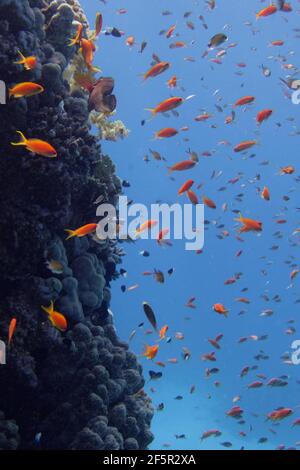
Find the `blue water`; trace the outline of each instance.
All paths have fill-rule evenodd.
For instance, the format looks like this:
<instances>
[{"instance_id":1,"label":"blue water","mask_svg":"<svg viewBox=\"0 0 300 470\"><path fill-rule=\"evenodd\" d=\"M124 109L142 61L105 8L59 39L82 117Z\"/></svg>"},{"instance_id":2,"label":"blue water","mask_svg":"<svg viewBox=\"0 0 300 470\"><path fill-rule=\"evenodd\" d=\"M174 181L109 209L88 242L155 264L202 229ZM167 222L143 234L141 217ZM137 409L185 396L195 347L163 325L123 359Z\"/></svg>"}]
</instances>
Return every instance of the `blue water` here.
<instances>
[{"instance_id":1,"label":"blue water","mask_svg":"<svg viewBox=\"0 0 300 470\"><path fill-rule=\"evenodd\" d=\"M118 102L117 115L131 131L128 138L117 143L103 142L103 149L115 162L118 176L132 183L126 194L131 200L148 205L158 200L169 203L187 200L178 198L177 192L182 183L191 177L204 187L196 191L199 197L204 194L216 202L217 210L206 208L204 217L211 222L206 229L204 252L199 255L184 250L183 242L175 242L172 248L161 248L153 241L142 240L134 244L122 244L127 253L123 266L129 276L114 283L112 308L120 337L127 340L132 330L137 328L137 334L130 343L134 353L141 354L145 343L155 344L156 334L146 336L145 332L150 326L144 316L141 302L148 301L155 311L160 326L168 324L171 343L162 342L156 360L167 362L164 370L141 357L146 379L149 369L163 372L163 378L146 386L155 407L164 402L164 411L156 411L152 427L155 439L150 448L161 450L166 443L173 449L223 449L221 442L230 441L233 449L273 449L282 444L292 448L300 438L299 427L292 427L293 420L300 417L299 400L299 367L283 363L281 356L286 351L291 355L291 343L298 338L299 294L299 277L290 289L290 274L293 268L285 262L290 260L297 265L299 245L292 233L300 225L297 175L299 164L299 136L293 134L297 129L300 109L284 96L280 81L291 72L282 68L283 63L299 66L297 28L299 24L299 3L293 0L293 13L280 13L257 21L254 15L270 2L227 0L217 0L215 10L209 11L204 1L180 0L108 0L105 5L99 1L80 0L92 25L97 11L103 12L105 26L115 26L126 33L124 37L101 36L95 61L102 69L104 75L115 77ZM175 94L185 97L192 94L197 96L178 108L179 117L157 117L142 127L141 120L150 118L146 110L172 95L165 82L176 74L184 91L177 89ZM201 157L196 168L183 174L174 174L175 182L169 178L166 167L186 158L188 148L199 153L209 150L215 151L212 157ZM236 42L237 46L228 50L220 65L211 62L217 51L210 52L207 58L201 58L211 37L223 31L230 38L220 49ZM237 226L233 209L264 223L262 234L247 233L242 236L243 242L237 240ZM149 69L153 51L163 60L171 61L172 67L167 72L143 84L140 75ZM255 374L264 374L268 379L288 374L288 386L281 388L262 387L256 390L247 389L248 384L259 379ZM155 131L168 126L179 128L189 125L189 131L165 141L151 141ZM234 124L223 124L235 101L245 95L256 96L254 105L237 109ZM224 334L216 363L202 362L201 355L214 351L206 339L215 337L220 333ZM265 416L278 407L292 407L295 414L275 426ZM161 285L141 273L156 268L166 272L172 266L176 272ZM226 415L236 396L242 397L238 405L244 409L244 425ZM233 153L233 148L240 141L257 139L260 144L244 154ZM273 116L258 129L255 120L257 112L267 108L273 109ZM223 303L230 311L227 319L214 313L211 306L218 302ZM200 442L201 433L214 428L220 429L222 436ZM178 37L168 40L158 32L168 29L173 24L177 24ZM239 337L269 335L265 341L254 341L238 344ZM290 176L279 176L280 167L293 164L297 170ZM154 161L149 152L149 148L157 150L167 159L167 163ZM213 115L207 122L195 122L193 118L204 110ZM265 184L271 191L271 202L264 201L258 192ZM187 48L170 50L169 44L175 40L186 41ZM238 272L242 273L240 280L226 287L223 282ZM205 378L206 367L218 367L220 371L217 375ZM185 304L192 295L196 297L196 310L186 309ZM241 380L240 373L243 366L258 366ZM124 42L131 34L139 44L130 49ZM122 284L128 286L139 284L139 288L131 292L121 293ZM182 347L187 347L192 355L189 361L182 360ZM286 41L283 47L269 47L270 42L279 39ZM270 68L272 75L268 79L262 74L261 64ZM268 319L259 314L266 309L274 309L274 315ZM262 350L270 359L257 361L254 357ZM143 54L137 53L143 39L149 43ZM246 305L235 301L239 297L248 297L252 303ZM242 177L235 185L227 182L240 173ZM216 236L226 229L231 234L221 240ZM176 332L184 333L184 340L179 341L173 337ZM284 331L291 325L297 330L293 336ZM195 31L186 28L186 20L195 23ZM138 253L147 249L152 256L145 258ZM127 8L127 14L117 15L118 8ZM203 28L199 15L204 16L208 29ZM169 364L167 359L178 357L178 364ZM217 178L211 179L213 170L223 173ZM162 16L163 9L173 11L171 16ZM286 57L286 63L275 59L279 54ZM175 434L185 434L186 440L176 439ZM216 103L225 108L223 113L217 112ZM149 164L142 161L146 153L151 158ZM222 212L222 203L228 203L228 212ZM187 20L182 17L186 11L193 12ZM194 383L197 387L193 395L188 392ZM229 141L231 146L217 145L221 141ZM257 443L262 436L269 440L263 444ZM189 56L196 58L194 63L183 59ZM244 196L240 202L234 198L242 192ZM286 224L276 224L277 219L286 219ZM224 224L224 229L218 229L213 223ZM239 249L244 251L239 258L234 255ZM273 235L278 231L282 232L282 239ZM238 63L246 63L245 69L237 67ZM273 300L275 295L280 296L280 303ZM140 322L146 323L143 329L137 327ZM252 181L259 173L261 181ZM220 382L220 388L213 385L216 380ZM179 401L174 398L179 395L184 398Z\"/></svg>"}]
</instances>

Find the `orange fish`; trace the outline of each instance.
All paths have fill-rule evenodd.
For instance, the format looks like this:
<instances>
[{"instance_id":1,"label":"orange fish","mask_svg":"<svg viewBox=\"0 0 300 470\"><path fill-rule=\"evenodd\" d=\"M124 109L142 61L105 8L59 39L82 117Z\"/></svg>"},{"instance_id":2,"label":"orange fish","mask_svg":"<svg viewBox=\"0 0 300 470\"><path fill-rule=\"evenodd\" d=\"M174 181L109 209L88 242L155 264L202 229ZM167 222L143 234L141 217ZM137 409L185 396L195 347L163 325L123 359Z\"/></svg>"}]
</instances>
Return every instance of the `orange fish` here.
<instances>
[{"instance_id":1,"label":"orange fish","mask_svg":"<svg viewBox=\"0 0 300 470\"><path fill-rule=\"evenodd\" d=\"M174 76L169 80L168 79L167 84L169 88L175 88L177 85L177 78L178 77Z\"/></svg>"},{"instance_id":2,"label":"orange fish","mask_svg":"<svg viewBox=\"0 0 300 470\"><path fill-rule=\"evenodd\" d=\"M168 62L160 62L151 67L143 76L145 81L146 80L149 78L153 78L159 75L169 69L170 65L170 63Z\"/></svg>"},{"instance_id":3,"label":"orange fish","mask_svg":"<svg viewBox=\"0 0 300 470\"><path fill-rule=\"evenodd\" d=\"M192 160L185 160L175 164L171 167L168 167L169 172L171 173L175 171L183 171L188 170L192 168L196 165L196 162Z\"/></svg>"},{"instance_id":4,"label":"orange fish","mask_svg":"<svg viewBox=\"0 0 300 470\"><path fill-rule=\"evenodd\" d=\"M195 205L199 204L199 201L197 196L194 191L190 190L188 190L187 193L187 195L191 203Z\"/></svg>"},{"instance_id":5,"label":"orange fish","mask_svg":"<svg viewBox=\"0 0 300 470\"><path fill-rule=\"evenodd\" d=\"M235 146L234 151L234 152L238 153L246 150L256 145L257 143L258 142L253 140L251 141L244 141Z\"/></svg>"},{"instance_id":6,"label":"orange fish","mask_svg":"<svg viewBox=\"0 0 300 470\"><path fill-rule=\"evenodd\" d=\"M20 98L26 97L31 97L41 93L44 92L44 88L40 85L32 82L24 82L19 84L18 84L11 88L9 88L9 97Z\"/></svg>"},{"instance_id":7,"label":"orange fish","mask_svg":"<svg viewBox=\"0 0 300 470\"><path fill-rule=\"evenodd\" d=\"M280 173L280 175L290 175L294 173L295 169L293 166L289 166L281 168Z\"/></svg>"},{"instance_id":8,"label":"orange fish","mask_svg":"<svg viewBox=\"0 0 300 470\"><path fill-rule=\"evenodd\" d=\"M27 150L28 150L34 154L50 158L55 158L57 157L57 153L53 146L46 142L38 139L27 139L20 130L16 132L21 136L22 140L18 143L13 143L12 141L11 145L16 146L25 146Z\"/></svg>"},{"instance_id":9,"label":"orange fish","mask_svg":"<svg viewBox=\"0 0 300 470\"><path fill-rule=\"evenodd\" d=\"M72 39L70 39L69 47L71 47L78 44L79 46L82 40L83 32L83 26L80 22L80 24L78 24L76 36Z\"/></svg>"},{"instance_id":10,"label":"orange fish","mask_svg":"<svg viewBox=\"0 0 300 470\"><path fill-rule=\"evenodd\" d=\"M157 240L158 245L163 246L172 246L172 244L169 240L165 240L165 237L169 234L170 230L168 229L162 229L159 233Z\"/></svg>"},{"instance_id":11,"label":"orange fish","mask_svg":"<svg viewBox=\"0 0 300 470\"><path fill-rule=\"evenodd\" d=\"M36 68L37 64L37 58L34 56L25 57L21 52L22 51L18 51L18 52L20 56L20 60L13 63L19 65L24 65L25 70L33 70Z\"/></svg>"},{"instance_id":12,"label":"orange fish","mask_svg":"<svg viewBox=\"0 0 300 470\"><path fill-rule=\"evenodd\" d=\"M299 271L300 270L296 269L294 270L290 273L290 277L291 281L293 281L299 273Z\"/></svg>"},{"instance_id":13,"label":"orange fish","mask_svg":"<svg viewBox=\"0 0 300 470\"><path fill-rule=\"evenodd\" d=\"M277 7L274 5L269 5L269 6L263 9L258 13L256 15L256 19L269 16L277 12Z\"/></svg>"},{"instance_id":14,"label":"orange fish","mask_svg":"<svg viewBox=\"0 0 300 470\"><path fill-rule=\"evenodd\" d=\"M154 227L158 224L158 221L152 220L148 220L146 221L140 225L140 226L136 231L136 236L147 230L149 230Z\"/></svg>"},{"instance_id":15,"label":"orange fish","mask_svg":"<svg viewBox=\"0 0 300 470\"><path fill-rule=\"evenodd\" d=\"M204 361L216 362L215 352L213 352L211 353L205 354L201 356L201 360Z\"/></svg>"},{"instance_id":16,"label":"orange fish","mask_svg":"<svg viewBox=\"0 0 300 470\"><path fill-rule=\"evenodd\" d=\"M99 69L93 66L94 54L95 50L96 52L96 47L93 41L83 38L81 40L81 46L80 51L84 59L87 68L93 71L99 71Z\"/></svg>"},{"instance_id":17,"label":"orange fish","mask_svg":"<svg viewBox=\"0 0 300 470\"><path fill-rule=\"evenodd\" d=\"M228 316L229 310L226 309L224 305L220 303L217 303L213 305L213 310L217 313L226 317Z\"/></svg>"},{"instance_id":18,"label":"orange fish","mask_svg":"<svg viewBox=\"0 0 300 470\"><path fill-rule=\"evenodd\" d=\"M68 236L66 240L68 240L75 237L81 238L85 236L96 232L97 226L99 224L93 223L92 224L88 224L79 228L76 230L65 230L68 234Z\"/></svg>"},{"instance_id":19,"label":"orange fish","mask_svg":"<svg viewBox=\"0 0 300 470\"><path fill-rule=\"evenodd\" d=\"M172 49L181 48L186 47L186 43L183 41L177 41L175 42L171 44L170 44L169 48Z\"/></svg>"},{"instance_id":20,"label":"orange fish","mask_svg":"<svg viewBox=\"0 0 300 470\"><path fill-rule=\"evenodd\" d=\"M162 340L166 338L166 334L169 328L168 325L165 325L165 326L161 328L159 332L159 336L160 340Z\"/></svg>"},{"instance_id":21,"label":"orange fish","mask_svg":"<svg viewBox=\"0 0 300 470\"><path fill-rule=\"evenodd\" d=\"M260 124L264 121L266 120L272 115L273 111L269 109L265 109L267 110L260 111L257 115L256 120L258 124Z\"/></svg>"},{"instance_id":22,"label":"orange fish","mask_svg":"<svg viewBox=\"0 0 300 470\"><path fill-rule=\"evenodd\" d=\"M149 360L153 360L156 356L158 352L159 348L159 345L150 346L146 345L145 344L145 348L143 353L142 356L147 358Z\"/></svg>"},{"instance_id":23,"label":"orange fish","mask_svg":"<svg viewBox=\"0 0 300 470\"><path fill-rule=\"evenodd\" d=\"M160 103L154 108L146 109L147 110L151 112L153 116L154 116L159 113L164 113L172 110L180 106L184 101L184 99L180 97L172 97L165 100Z\"/></svg>"},{"instance_id":24,"label":"orange fish","mask_svg":"<svg viewBox=\"0 0 300 470\"><path fill-rule=\"evenodd\" d=\"M271 46L280 46L284 45L284 41L282 40L276 40L271 42Z\"/></svg>"},{"instance_id":25,"label":"orange fish","mask_svg":"<svg viewBox=\"0 0 300 470\"><path fill-rule=\"evenodd\" d=\"M270 194L269 189L265 186L262 192L261 193L261 197L265 200L269 201L270 199Z\"/></svg>"},{"instance_id":26,"label":"orange fish","mask_svg":"<svg viewBox=\"0 0 300 470\"><path fill-rule=\"evenodd\" d=\"M255 97L251 96L246 96L239 99L235 102L234 107L241 106L252 103L255 99Z\"/></svg>"},{"instance_id":27,"label":"orange fish","mask_svg":"<svg viewBox=\"0 0 300 470\"><path fill-rule=\"evenodd\" d=\"M168 39L171 38L176 28L176 25L174 25L170 27L166 34L166 38Z\"/></svg>"},{"instance_id":28,"label":"orange fish","mask_svg":"<svg viewBox=\"0 0 300 470\"><path fill-rule=\"evenodd\" d=\"M130 47L131 47L135 44L135 40L134 36L129 36L126 40L126 45Z\"/></svg>"},{"instance_id":29,"label":"orange fish","mask_svg":"<svg viewBox=\"0 0 300 470\"><path fill-rule=\"evenodd\" d=\"M242 223L243 225L239 230L240 233L243 233L251 231L259 232L262 231L262 222L256 221L252 219L248 218L245 218L240 214L239 218L235 220Z\"/></svg>"},{"instance_id":30,"label":"orange fish","mask_svg":"<svg viewBox=\"0 0 300 470\"><path fill-rule=\"evenodd\" d=\"M8 346L10 346L17 324L17 322L16 318L13 318L10 323L9 327L8 336Z\"/></svg>"},{"instance_id":31,"label":"orange fish","mask_svg":"<svg viewBox=\"0 0 300 470\"><path fill-rule=\"evenodd\" d=\"M178 132L176 129L172 128L164 128L159 131L155 133L155 139L159 139L170 138L178 134Z\"/></svg>"},{"instance_id":32,"label":"orange fish","mask_svg":"<svg viewBox=\"0 0 300 470\"><path fill-rule=\"evenodd\" d=\"M195 117L194 119L196 122L200 122L208 120L211 116L210 114L206 113L202 114L201 114Z\"/></svg>"},{"instance_id":33,"label":"orange fish","mask_svg":"<svg viewBox=\"0 0 300 470\"><path fill-rule=\"evenodd\" d=\"M241 417L242 416L244 412L242 408L238 406L231 408L230 410L226 412L226 415L230 417L237 418Z\"/></svg>"},{"instance_id":34,"label":"orange fish","mask_svg":"<svg viewBox=\"0 0 300 470\"><path fill-rule=\"evenodd\" d=\"M216 205L214 201L204 196L203 195L202 202L203 200L203 204L212 209L216 209Z\"/></svg>"},{"instance_id":35,"label":"orange fish","mask_svg":"<svg viewBox=\"0 0 300 470\"><path fill-rule=\"evenodd\" d=\"M181 195L186 192L193 186L194 182L192 179L190 179L186 181L181 187L178 192L178 195Z\"/></svg>"},{"instance_id":36,"label":"orange fish","mask_svg":"<svg viewBox=\"0 0 300 470\"><path fill-rule=\"evenodd\" d=\"M293 410L289 408L282 408L272 412L267 415L267 419L271 420L272 421L280 421L287 417L292 415L293 414Z\"/></svg>"},{"instance_id":37,"label":"orange fish","mask_svg":"<svg viewBox=\"0 0 300 470\"><path fill-rule=\"evenodd\" d=\"M41 307L48 315L50 321L54 327L63 332L67 330L68 326L66 318L60 313L55 311L54 308L54 304L52 301L49 307Z\"/></svg>"},{"instance_id":38,"label":"orange fish","mask_svg":"<svg viewBox=\"0 0 300 470\"><path fill-rule=\"evenodd\" d=\"M285 12L291 12L292 10L292 6L288 3L284 3L281 10Z\"/></svg>"}]
</instances>

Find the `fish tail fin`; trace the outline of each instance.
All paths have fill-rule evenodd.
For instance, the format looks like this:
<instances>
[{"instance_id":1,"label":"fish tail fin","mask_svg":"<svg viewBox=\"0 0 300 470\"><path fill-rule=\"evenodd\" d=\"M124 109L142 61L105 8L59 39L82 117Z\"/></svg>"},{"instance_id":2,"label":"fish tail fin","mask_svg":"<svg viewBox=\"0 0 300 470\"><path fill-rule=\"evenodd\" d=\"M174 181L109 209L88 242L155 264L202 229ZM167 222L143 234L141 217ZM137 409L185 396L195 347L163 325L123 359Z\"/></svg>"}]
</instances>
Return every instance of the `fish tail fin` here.
<instances>
[{"instance_id":1,"label":"fish tail fin","mask_svg":"<svg viewBox=\"0 0 300 470\"><path fill-rule=\"evenodd\" d=\"M18 55L19 53L20 59L17 61L13 63L19 65L24 63L26 60L25 56L24 56L20 50L18 50Z\"/></svg>"},{"instance_id":2,"label":"fish tail fin","mask_svg":"<svg viewBox=\"0 0 300 470\"><path fill-rule=\"evenodd\" d=\"M54 304L52 300L51 303L49 307L42 306L42 308L41 306L42 310L50 316L51 316L52 312L53 314L54 308Z\"/></svg>"},{"instance_id":3,"label":"fish tail fin","mask_svg":"<svg viewBox=\"0 0 300 470\"><path fill-rule=\"evenodd\" d=\"M243 221L243 217L241 213L239 213L239 218L235 219L235 221L242 222Z\"/></svg>"},{"instance_id":4,"label":"fish tail fin","mask_svg":"<svg viewBox=\"0 0 300 470\"><path fill-rule=\"evenodd\" d=\"M73 38L75 39L70 39L68 45L68 47L71 47L77 44L77 38Z\"/></svg>"},{"instance_id":5,"label":"fish tail fin","mask_svg":"<svg viewBox=\"0 0 300 470\"><path fill-rule=\"evenodd\" d=\"M171 167L167 167L168 173L170 176L173 172L173 168Z\"/></svg>"},{"instance_id":6,"label":"fish tail fin","mask_svg":"<svg viewBox=\"0 0 300 470\"><path fill-rule=\"evenodd\" d=\"M89 65L88 68L92 73L97 73L102 71L101 68L91 65Z\"/></svg>"},{"instance_id":7,"label":"fish tail fin","mask_svg":"<svg viewBox=\"0 0 300 470\"><path fill-rule=\"evenodd\" d=\"M23 133L21 131L17 131L17 132L21 137L21 141L16 143L11 142L11 145L16 146L22 146L27 145L27 140Z\"/></svg>"},{"instance_id":8,"label":"fish tail fin","mask_svg":"<svg viewBox=\"0 0 300 470\"><path fill-rule=\"evenodd\" d=\"M75 231L66 229L65 231L68 235L68 238L67 236L66 241L71 239L72 238L76 237L76 233Z\"/></svg>"},{"instance_id":9,"label":"fish tail fin","mask_svg":"<svg viewBox=\"0 0 300 470\"><path fill-rule=\"evenodd\" d=\"M155 108L145 108L145 110L150 112L152 115L152 117L156 116L157 112L156 112Z\"/></svg>"}]
</instances>

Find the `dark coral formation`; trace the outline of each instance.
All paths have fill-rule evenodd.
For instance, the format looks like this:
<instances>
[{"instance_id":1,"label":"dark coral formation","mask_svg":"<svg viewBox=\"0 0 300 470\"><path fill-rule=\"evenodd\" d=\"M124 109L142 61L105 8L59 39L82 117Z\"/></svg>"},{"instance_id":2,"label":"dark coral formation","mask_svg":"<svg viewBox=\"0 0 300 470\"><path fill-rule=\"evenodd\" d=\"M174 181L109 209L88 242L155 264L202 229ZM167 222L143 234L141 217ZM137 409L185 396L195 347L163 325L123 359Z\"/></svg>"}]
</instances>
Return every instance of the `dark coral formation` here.
<instances>
[{"instance_id":1,"label":"dark coral formation","mask_svg":"<svg viewBox=\"0 0 300 470\"><path fill-rule=\"evenodd\" d=\"M117 245L107 241L99 243L88 237L66 241L64 230L96 221L94 201L102 194L104 201L115 203L121 188L110 159L102 154L96 139L90 134L87 97L79 91L71 97L68 85L63 79L63 72L76 49L67 46L67 39L74 34L72 1L55 0L47 8L45 0L0 0L0 75L9 87L23 81L34 81L45 86L45 93L26 99L10 100L6 106L0 106L1 137L0 160L0 260L0 339L6 339L11 318L17 318L17 330L7 354L7 365L0 367L0 449L145 449L152 439L149 428L153 412L149 399L143 392L144 381L141 368L128 346L118 339L109 307L110 297L109 284L115 276L120 257ZM31 155L24 149L11 147L10 142L16 140L16 130L20 130L29 138L39 138L50 142L58 150L58 159L50 159ZM69 330L63 335L51 325L40 306L49 304L53 300L58 311L65 314L69 323ZM13 65L18 55L18 48L26 55L36 54L40 64L36 70L28 72L20 65ZM46 266L46 260L55 259L63 265L63 274L52 274Z\"/></svg>"}]
</instances>

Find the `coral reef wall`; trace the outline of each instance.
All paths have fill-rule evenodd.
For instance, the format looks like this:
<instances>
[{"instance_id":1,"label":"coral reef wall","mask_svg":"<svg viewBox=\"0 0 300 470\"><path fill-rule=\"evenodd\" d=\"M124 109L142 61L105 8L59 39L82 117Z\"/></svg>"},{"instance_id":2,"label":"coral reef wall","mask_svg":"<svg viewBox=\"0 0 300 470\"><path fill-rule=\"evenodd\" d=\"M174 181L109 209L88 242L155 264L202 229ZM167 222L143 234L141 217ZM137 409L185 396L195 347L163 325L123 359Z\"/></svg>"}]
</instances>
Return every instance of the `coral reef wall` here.
<instances>
[{"instance_id":1,"label":"coral reef wall","mask_svg":"<svg viewBox=\"0 0 300 470\"><path fill-rule=\"evenodd\" d=\"M0 339L6 341L11 318L17 318L17 327L11 344L7 351L7 364L0 366L0 449L144 449L152 441L152 435L149 429L153 413L150 401L143 391L144 381L141 368L127 344L118 339L109 307L110 299L109 285L116 275L121 253L117 245L109 241L97 242L91 237L65 241L65 230L96 221L94 201L102 194L104 201L115 204L121 188L111 160L101 153L100 146L89 130L87 96L78 90L71 95L68 84L63 78L63 73L75 52L75 48L68 46L68 38L74 35L73 18L86 21L77 1L11 0L0 0L0 78L10 87L25 81L35 81L45 88L45 93L25 99L10 99L6 106L0 105L1 138L0 149L0 260ZM52 144L58 152L58 159L52 159L31 155L24 147L12 147L10 143L18 140L16 130L20 130L29 138L39 138ZM55 308L66 316L69 326L67 332L62 333L53 327L40 307L49 303L55 301ZM34 54L38 57L39 65L34 71L25 71L23 66L14 64L18 56L18 49L26 56ZM45 262L52 259L59 261L63 268L61 274L52 274Z\"/></svg>"}]
</instances>

